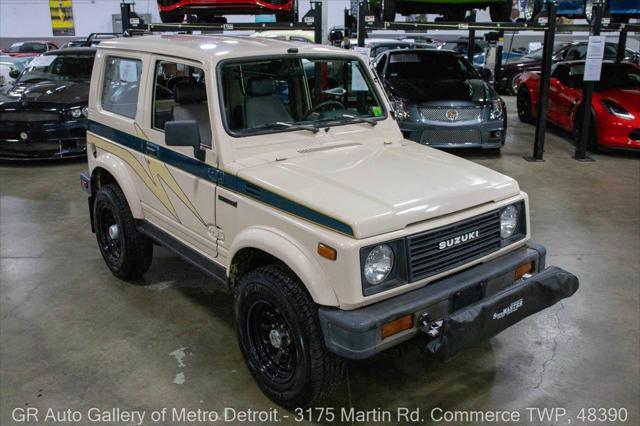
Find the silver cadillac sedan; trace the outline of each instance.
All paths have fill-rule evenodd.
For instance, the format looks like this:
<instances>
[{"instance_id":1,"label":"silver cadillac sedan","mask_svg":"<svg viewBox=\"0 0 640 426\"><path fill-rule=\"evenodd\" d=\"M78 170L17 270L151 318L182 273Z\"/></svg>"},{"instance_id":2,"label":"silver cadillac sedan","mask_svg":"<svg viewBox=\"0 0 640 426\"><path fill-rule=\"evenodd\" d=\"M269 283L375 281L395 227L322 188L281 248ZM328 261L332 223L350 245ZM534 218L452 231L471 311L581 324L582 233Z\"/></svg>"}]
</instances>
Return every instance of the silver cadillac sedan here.
<instances>
[{"instance_id":1,"label":"silver cadillac sedan","mask_svg":"<svg viewBox=\"0 0 640 426\"><path fill-rule=\"evenodd\" d=\"M405 137L425 145L441 148L455 148L478 147L498 150L504 145L507 122L506 110L504 102L476 69L461 55L453 51L401 49L387 51L378 56L374 63L375 70L382 81L393 106L397 120Z\"/></svg>"}]
</instances>

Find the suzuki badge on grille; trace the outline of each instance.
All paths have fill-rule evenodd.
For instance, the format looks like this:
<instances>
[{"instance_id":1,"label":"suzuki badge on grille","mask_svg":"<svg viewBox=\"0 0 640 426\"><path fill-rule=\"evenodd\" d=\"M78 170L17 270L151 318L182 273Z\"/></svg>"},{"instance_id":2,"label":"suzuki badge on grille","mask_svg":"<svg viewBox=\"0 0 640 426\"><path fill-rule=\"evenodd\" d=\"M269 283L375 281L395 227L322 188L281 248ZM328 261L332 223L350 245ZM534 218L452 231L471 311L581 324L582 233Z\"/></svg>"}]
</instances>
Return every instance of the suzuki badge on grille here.
<instances>
[{"instance_id":1,"label":"suzuki badge on grille","mask_svg":"<svg viewBox=\"0 0 640 426\"><path fill-rule=\"evenodd\" d=\"M470 232L439 242L438 249L441 250L462 244L468 241L473 240L479 237L479 230L474 231Z\"/></svg>"}]
</instances>

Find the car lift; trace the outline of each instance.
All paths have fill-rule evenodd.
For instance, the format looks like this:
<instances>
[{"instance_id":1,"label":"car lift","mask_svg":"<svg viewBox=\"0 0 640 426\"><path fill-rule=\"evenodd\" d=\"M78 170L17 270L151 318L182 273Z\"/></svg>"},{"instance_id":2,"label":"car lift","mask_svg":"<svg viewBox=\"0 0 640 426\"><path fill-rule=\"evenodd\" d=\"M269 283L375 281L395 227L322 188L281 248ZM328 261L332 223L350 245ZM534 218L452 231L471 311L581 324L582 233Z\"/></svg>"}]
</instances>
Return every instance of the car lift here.
<instances>
[{"instance_id":1,"label":"car lift","mask_svg":"<svg viewBox=\"0 0 640 426\"><path fill-rule=\"evenodd\" d=\"M133 10L134 3L125 2L121 3L121 13L122 17L123 33L130 35L141 34L151 32L183 32L191 34L195 31L206 33L220 33L224 31L253 31L276 30L313 30L315 43L321 44L323 42L322 37L322 4L321 0L310 0L310 10L303 17L301 22L279 22L257 23L180 23L176 24L162 23L144 23ZM297 16L297 3L295 16Z\"/></svg>"},{"instance_id":2,"label":"car lift","mask_svg":"<svg viewBox=\"0 0 640 426\"><path fill-rule=\"evenodd\" d=\"M533 156L523 157L528 161L543 162L544 145L547 122L548 101L553 49L556 33L580 31L587 32L591 35L599 35L601 31L619 32L618 47L616 61L623 61L628 32L640 33L640 24L611 23L603 21L604 4L601 0L593 3L593 22L589 25L565 25L556 23L556 3L552 0L546 3L547 16L538 18L538 22L531 23L525 22L487 23L465 22L432 22L428 23L408 22L381 22L367 0L359 0L357 27L357 46L364 47L366 32L372 30L411 31L412 33L431 30L468 30L468 59L472 64L475 36L475 31L480 30L497 32L497 40L503 40L504 32L539 31L544 32L543 51L543 61L541 75L541 85L537 107L537 117ZM581 138L576 147L575 159L579 161L592 161L586 154L590 115L585 115L582 124ZM497 58L493 72L495 83L499 80L502 64L502 42L497 42ZM585 82L583 92L586 105L590 104L594 82Z\"/></svg>"}]
</instances>

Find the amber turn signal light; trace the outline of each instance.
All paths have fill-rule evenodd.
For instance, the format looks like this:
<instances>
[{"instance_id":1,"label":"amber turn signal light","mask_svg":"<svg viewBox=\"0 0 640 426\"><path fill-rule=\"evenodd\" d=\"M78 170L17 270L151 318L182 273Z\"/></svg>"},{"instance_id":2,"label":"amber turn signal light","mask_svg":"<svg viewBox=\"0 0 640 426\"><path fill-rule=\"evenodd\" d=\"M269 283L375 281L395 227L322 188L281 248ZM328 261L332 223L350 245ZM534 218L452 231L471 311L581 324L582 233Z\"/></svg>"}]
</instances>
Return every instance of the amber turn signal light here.
<instances>
[{"instance_id":1,"label":"amber turn signal light","mask_svg":"<svg viewBox=\"0 0 640 426\"><path fill-rule=\"evenodd\" d=\"M532 270L533 265L532 263L529 263L522 265L516 269L515 274L515 280L519 280L520 279L526 274L530 273Z\"/></svg>"},{"instance_id":2,"label":"amber turn signal light","mask_svg":"<svg viewBox=\"0 0 640 426\"><path fill-rule=\"evenodd\" d=\"M381 336L384 340L384 338L389 337L398 333L405 330L413 328L413 319L411 314L407 315L387 323L382 326L381 331Z\"/></svg>"},{"instance_id":3,"label":"amber turn signal light","mask_svg":"<svg viewBox=\"0 0 640 426\"><path fill-rule=\"evenodd\" d=\"M319 243L318 246L317 251L320 256L330 260L335 261L337 258L337 251L331 247L328 246L322 243Z\"/></svg>"}]
</instances>

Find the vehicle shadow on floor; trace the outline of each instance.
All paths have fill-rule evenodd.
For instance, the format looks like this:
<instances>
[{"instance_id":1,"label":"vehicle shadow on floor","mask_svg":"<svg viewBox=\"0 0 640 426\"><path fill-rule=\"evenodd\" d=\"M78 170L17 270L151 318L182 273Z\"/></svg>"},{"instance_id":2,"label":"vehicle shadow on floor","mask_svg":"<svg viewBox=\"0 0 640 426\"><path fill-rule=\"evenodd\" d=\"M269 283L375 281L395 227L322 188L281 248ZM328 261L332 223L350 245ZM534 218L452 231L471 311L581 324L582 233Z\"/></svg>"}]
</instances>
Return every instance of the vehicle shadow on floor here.
<instances>
[{"instance_id":1,"label":"vehicle shadow on floor","mask_svg":"<svg viewBox=\"0 0 640 426\"><path fill-rule=\"evenodd\" d=\"M429 413L423 411L435 407L444 409L468 406L482 406L490 396L496 374L494 350L491 341L482 342L447 362L425 352L419 347L420 341L415 339L389 351L377 355L367 360L347 361L347 375L334 394L317 406L332 407L339 413L348 413L352 406L355 410L367 410L378 409L395 413L398 407L421 408L423 417ZM170 285L192 303L205 309L211 317L223 325L229 334L234 334L233 305L233 295L228 291L224 290L196 268L176 257L172 257L163 249L157 249L152 267L142 280L136 283L152 290L157 286ZM333 423L344 423L336 418ZM331 423L325 420L315 423ZM235 340L228 345L237 345Z\"/></svg>"}]
</instances>

